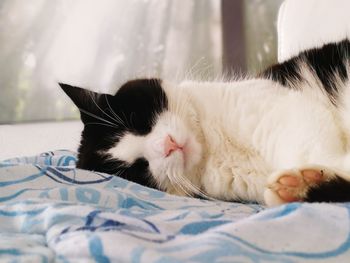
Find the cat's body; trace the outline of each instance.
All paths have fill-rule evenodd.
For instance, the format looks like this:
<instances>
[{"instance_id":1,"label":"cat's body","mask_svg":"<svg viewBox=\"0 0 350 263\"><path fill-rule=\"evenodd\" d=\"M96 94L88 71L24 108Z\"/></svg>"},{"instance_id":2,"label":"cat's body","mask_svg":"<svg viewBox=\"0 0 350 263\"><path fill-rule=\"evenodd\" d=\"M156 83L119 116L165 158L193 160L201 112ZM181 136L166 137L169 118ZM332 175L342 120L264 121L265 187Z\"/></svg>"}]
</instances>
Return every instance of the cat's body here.
<instances>
[{"instance_id":1,"label":"cat's body","mask_svg":"<svg viewBox=\"0 0 350 263\"><path fill-rule=\"evenodd\" d=\"M219 199L254 201L274 205L297 200L320 201L350 201L350 183L346 180L350 174L350 85L348 79L350 56L350 45L348 40L306 52L291 60L268 69L257 78L231 82L184 82L178 85L166 81L152 80L138 80L127 83L114 96L97 94L66 85L60 85L81 110L82 119L85 124L79 155L78 167L116 174L125 178L175 194L186 195L197 194Z\"/></svg>"}]
</instances>

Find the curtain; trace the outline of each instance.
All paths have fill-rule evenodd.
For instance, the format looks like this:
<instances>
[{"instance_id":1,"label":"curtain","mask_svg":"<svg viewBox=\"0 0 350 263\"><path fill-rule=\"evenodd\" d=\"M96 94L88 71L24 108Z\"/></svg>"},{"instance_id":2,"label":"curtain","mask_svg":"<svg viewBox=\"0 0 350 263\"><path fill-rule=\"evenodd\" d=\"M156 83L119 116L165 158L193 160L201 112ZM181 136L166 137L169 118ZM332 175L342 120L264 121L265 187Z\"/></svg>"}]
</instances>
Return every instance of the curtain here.
<instances>
[{"instance_id":1,"label":"curtain","mask_svg":"<svg viewBox=\"0 0 350 263\"><path fill-rule=\"evenodd\" d=\"M248 71L253 74L260 72L265 68L270 65L277 63L277 19L279 7L283 2L283 0L244 0L244 12L245 34L246 41L245 58Z\"/></svg>"},{"instance_id":2,"label":"curtain","mask_svg":"<svg viewBox=\"0 0 350 263\"><path fill-rule=\"evenodd\" d=\"M0 8L0 123L7 123L24 121L57 120L77 118L78 112L59 88L58 81L80 86L102 92L115 93L119 86L128 79L140 77L161 77L176 81L185 78L210 78L220 75L222 57L220 0L126 0L33 0L29 1L15 0L1 0Z\"/></svg>"}]
</instances>

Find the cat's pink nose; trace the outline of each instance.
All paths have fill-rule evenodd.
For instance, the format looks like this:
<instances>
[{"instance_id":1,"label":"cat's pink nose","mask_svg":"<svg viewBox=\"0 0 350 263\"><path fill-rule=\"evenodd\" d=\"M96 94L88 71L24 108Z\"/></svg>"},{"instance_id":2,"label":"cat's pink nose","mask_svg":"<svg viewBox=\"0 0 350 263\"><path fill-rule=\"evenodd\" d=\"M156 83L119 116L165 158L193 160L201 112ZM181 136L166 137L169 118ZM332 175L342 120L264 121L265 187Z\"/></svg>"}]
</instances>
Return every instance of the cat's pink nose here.
<instances>
[{"instance_id":1,"label":"cat's pink nose","mask_svg":"<svg viewBox=\"0 0 350 263\"><path fill-rule=\"evenodd\" d=\"M166 157L170 155L173 151L180 150L184 149L183 148L183 147L178 145L176 141L169 135L167 135L165 139L164 146L164 152Z\"/></svg>"}]
</instances>

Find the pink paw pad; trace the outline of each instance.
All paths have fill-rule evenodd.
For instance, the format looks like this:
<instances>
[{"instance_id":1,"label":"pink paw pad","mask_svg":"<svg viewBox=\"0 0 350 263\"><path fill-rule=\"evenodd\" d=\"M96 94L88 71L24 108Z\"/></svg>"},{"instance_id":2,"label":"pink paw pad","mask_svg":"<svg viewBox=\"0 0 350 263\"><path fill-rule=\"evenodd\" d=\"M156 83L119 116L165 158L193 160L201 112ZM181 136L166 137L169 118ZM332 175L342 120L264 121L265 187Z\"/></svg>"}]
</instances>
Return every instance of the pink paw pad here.
<instances>
[{"instance_id":1,"label":"pink paw pad","mask_svg":"<svg viewBox=\"0 0 350 263\"><path fill-rule=\"evenodd\" d=\"M319 183L323 181L323 170L319 171L307 169L301 172L305 181L309 183Z\"/></svg>"},{"instance_id":2,"label":"pink paw pad","mask_svg":"<svg viewBox=\"0 0 350 263\"><path fill-rule=\"evenodd\" d=\"M292 175L285 175L283 176L277 181L281 184L286 186L295 187L299 186L300 184L301 183L299 178Z\"/></svg>"},{"instance_id":3,"label":"pink paw pad","mask_svg":"<svg viewBox=\"0 0 350 263\"><path fill-rule=\"evenodd\" d=\"M324 180L323 175L323 171L314 170L310 169L301 170L300 173L293 174L293 173L282 175L278 180L277 186L275 190L279 197L286 202L302 201L303 197L307 191L309 186L321 183Z\"/></svg>"},{"instance_id":4,"label":"pink paw pad","mask_svg":"<svg viewBox=\"0 0 350 263\"><path fill-rule=\"evenodd\" d=\"M284 189L281 189L277 191L278 194L280 198L287 202L293 202L301 200L295 196L294 195L294 194L289 191Z\"/></svg>"}]
</instances>

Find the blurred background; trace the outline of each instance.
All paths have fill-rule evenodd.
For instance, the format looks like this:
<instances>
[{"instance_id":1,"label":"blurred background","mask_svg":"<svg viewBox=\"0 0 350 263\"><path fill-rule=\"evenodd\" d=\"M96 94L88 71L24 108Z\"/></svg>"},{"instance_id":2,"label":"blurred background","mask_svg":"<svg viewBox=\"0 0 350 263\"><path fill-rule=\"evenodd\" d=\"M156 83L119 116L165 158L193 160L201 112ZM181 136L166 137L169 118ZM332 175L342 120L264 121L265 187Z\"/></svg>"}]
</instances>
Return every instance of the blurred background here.
<instances>
[{"instance_id":1,"label":"blurred background","mask_svg":"<svg viewBox=\"0 0 350 263\"><path fill-rule=\"evenodd\" d=\"M177 81L184 79L210 80L223 76L227 77L255 74L267 66L277 62L277 43L276 26L278 9L283 0L127 0L33 0L29 1L15 0L0 0L0 124L78 119L78 111L60 89L56 82L63 82L88 88L99 92L114 93L122 83L129 79L139 77L159 77Z\"/></svg>"}]
</instances>

